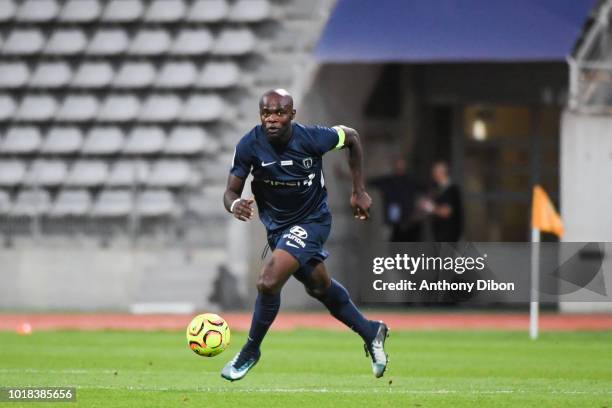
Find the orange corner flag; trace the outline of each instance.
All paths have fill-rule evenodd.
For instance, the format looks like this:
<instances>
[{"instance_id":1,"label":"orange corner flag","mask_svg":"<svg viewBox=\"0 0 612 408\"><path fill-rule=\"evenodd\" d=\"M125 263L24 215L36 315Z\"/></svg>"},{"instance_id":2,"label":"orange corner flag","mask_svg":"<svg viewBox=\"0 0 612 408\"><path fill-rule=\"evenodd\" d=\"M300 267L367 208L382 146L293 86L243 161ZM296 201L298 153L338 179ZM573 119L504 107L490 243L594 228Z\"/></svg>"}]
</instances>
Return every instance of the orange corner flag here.
<instances>
[{"instance_id":1,"label":"orange corner flag","mask_svg":"<svg viewBox=\"0 0 612 408\"><path fill-rule=\"evenodd\" d=\"M532 227L542 231L552 233L560 237L562 237L564 233L564 227L560 216L557 212L549 197L542 187L538 185L536 185L533 190L532 213Z\"/></svg>"}]
</instances>

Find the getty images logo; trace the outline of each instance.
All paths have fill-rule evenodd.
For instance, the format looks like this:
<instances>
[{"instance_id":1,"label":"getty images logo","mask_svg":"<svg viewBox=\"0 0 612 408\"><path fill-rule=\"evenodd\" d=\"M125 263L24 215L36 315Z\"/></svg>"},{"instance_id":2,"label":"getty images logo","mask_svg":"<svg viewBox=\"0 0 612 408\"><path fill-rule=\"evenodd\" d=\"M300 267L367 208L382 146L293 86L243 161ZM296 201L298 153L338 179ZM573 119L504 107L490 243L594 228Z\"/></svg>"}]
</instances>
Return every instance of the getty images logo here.
<instances>
[{"instance_id":1,"label":"getty images logo","mask_svg":"<svg viewBox=\"0 0 612 408\"><path fill-rule=\"evenodd\" d=\"M306 239L308 236L308 234L306 230L301 227L296 225L297 226L293 226L290 230L290 233L296 236L301 239Z\"/></svg>"}]
</instances>

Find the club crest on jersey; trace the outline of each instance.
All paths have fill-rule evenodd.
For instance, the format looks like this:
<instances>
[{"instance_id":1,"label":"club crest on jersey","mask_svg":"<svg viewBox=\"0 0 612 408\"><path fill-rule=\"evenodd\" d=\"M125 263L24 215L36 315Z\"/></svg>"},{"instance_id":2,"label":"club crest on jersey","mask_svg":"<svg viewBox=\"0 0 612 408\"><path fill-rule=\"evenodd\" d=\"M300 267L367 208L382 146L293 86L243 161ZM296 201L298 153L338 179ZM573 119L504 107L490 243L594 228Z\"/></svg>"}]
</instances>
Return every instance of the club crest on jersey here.
<instances>
[{"instance_id":1,"label":"club crest on jersey","mask_svg":"<svg viewBox=\"0 0 612 408\"><path fill-rule=\"evenodd\" d=\"M296 225L297 226L293 226L290 230L290 233L300 238L301 239L306 239L308 236L308 234L306 230L300 226Z\"/></svg>"},{"instance_id":2,"label":"club crest on jersey","mask_svg":"<svg viewBox=\"0 0 612 408\"><path fill-rule=\"evenodd\" d=\"M303 166L306 168L308 168L312 167L313 163L313 159L310 157L302 160Z\"/></svg>"}]
</instances>

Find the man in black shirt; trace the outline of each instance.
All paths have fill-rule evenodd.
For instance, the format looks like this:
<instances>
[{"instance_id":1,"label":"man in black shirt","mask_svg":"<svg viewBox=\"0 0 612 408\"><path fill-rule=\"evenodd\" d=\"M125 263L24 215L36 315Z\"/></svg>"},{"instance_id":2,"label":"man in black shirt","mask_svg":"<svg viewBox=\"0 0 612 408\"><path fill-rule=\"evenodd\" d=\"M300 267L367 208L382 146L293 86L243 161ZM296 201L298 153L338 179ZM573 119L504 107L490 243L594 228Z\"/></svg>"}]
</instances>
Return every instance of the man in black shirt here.
<instances>
[{"instance_id":1,"label":"man in black shirt","mask_svg":"<svg viewBox=\"0 0 612 408\"><path fill-rule=\"evenodd\" d=\"M432 195L432 200L428 204L426 210L432 214L432 230L435 242L457 242L461 238L463 231L463 208L460 189L450 180L448 164L443 161L437 161L432 168L432 176L435 183L435 189Z\"/></svg>"}]
</instances>

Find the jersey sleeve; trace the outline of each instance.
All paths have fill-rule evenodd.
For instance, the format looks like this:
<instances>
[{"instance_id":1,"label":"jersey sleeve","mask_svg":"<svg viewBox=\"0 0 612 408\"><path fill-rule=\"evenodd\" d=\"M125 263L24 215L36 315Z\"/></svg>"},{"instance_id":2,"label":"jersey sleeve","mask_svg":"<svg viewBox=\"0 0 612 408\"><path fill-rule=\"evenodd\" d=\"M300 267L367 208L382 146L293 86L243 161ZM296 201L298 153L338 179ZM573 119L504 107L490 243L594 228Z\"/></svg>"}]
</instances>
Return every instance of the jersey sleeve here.
<instances>
[{"instance_id":1,"label":"jersey sleeve","mask_svg":"<svg viewBox=\"0 0 612 408\"><path fill-rule=\"evenodd\" d=\"M344 147L345 137L345 133L342 127L338 126L331 127L315 126L314 128L316 132L315 141L315 146L318 153L322 155L331 150L341 149Z\"/></svg>"},{"instance_id":2,"label":"jersey sleeve","mask_svg":"<svg viewBox=\"0 0 612 408\"><path fill-rule=\"evenodd\" d=\"M237 177L244 179L248 176L251 170L252 164L251 155L248 148L247 144L242 141L236 146L234 153L231 166L230 173L231 174Z\"/></svg>"}]
</instances>

